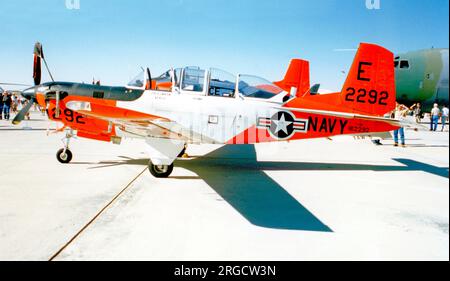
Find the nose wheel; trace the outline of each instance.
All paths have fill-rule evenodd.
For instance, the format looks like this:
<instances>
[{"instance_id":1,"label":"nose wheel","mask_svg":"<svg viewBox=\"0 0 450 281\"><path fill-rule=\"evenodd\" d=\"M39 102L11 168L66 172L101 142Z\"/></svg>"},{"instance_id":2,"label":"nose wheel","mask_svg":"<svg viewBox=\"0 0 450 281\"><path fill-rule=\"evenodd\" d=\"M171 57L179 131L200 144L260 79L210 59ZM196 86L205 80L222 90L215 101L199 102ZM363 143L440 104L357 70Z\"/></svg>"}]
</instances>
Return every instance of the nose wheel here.
<instances>
[{"instance_id":1,"label":"nose wheel","mask_svg":"<svg viewBox=\"0 0 450 281\"><path fill-rule=\"evenodd\" d=\"M68 149L63 149L65 148L58 150L56 156L58 161L61 163L66 164L71 162L73 156L71 151Z\"/></svg>"},{"instance_id":2,"label":"nose wheel","mask_svg":"<svg viewBox=\"0 0 450 281\"><path fill-rule=\"evenodd\" d=\"M154 177L159 178L165 178L169 177L173 170L174 165L173 164L169 165L155 165L150 161L148 165L148 168L150 172Z\"/></svg>"},{"instance_id":3,"label":"nose wheel","mask_svg":"<svg viewBox=\"0 0 450 281\"><path fill-rule=\"evenodd\" d=\"M73 136L73 132L71 129L70 131L66 133L66 135L62 140L64 146L65 147L57 151L56 155L57 159L60 163L65 164L70 163L70 162L72 159L73 155L71 151L69 150L69 146L70 140Z\"/></svg>"}]
</instances>

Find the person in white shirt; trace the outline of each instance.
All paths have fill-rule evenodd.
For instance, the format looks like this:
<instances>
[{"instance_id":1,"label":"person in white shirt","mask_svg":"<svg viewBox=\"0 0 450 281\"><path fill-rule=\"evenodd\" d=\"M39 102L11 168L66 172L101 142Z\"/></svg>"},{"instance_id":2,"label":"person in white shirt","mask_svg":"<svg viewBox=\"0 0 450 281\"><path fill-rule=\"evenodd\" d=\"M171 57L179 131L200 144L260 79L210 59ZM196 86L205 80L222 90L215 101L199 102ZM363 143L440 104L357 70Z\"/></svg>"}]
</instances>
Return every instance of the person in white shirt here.
<instances>
[{"instance_id":1,"label":"person in white shirt","mask_svg":"<svg viewBox=\"0 0 450 281\"><path fill-rule=\"evenodd\" d=\"M431 116L430 131L435 131L437 130L440 114L441 113L437 103L435 103L433 108L431 111Z\"/></svg>"},{"instance_id":2,"label":"person in white shirt","mask_svg":"<svg viewBox=\"0 0 450 281\"><path fill-rule=\"evenodd\" d=\"M394 115L395 119L399 120L405 117L406 117L407 114L409 110L409 108L404 105L397 103L396 104L396 108L394 111ZM395 142L394 146L399 146L399 133L400 135L400 139L402 147L406 147L404 130L403 126L397 130L394 131L394 142Z\"/></svg>"},{"instance_id":3,"label":"person in white shirt","mask_svg":"<svg viewBox=\"0 0 450 281\"><path fill-rule=\"evenodd\" d=\"M446 108L448 107L444 105L442 109L442 115L441 119L442 125L442 130L440 131L444 131L445 127L449 117L449 108Z\"/></svg>"},{"instance_id":4,"label":"person in white shirt","mask_svg":"<svg viewBox=\"0 0 450 281\"><path fill-rule=\"evenodd\" d=\"M22 109L23 107L23 100L21 96L18 96L17 99L17 110L19 113Z\"/></svg>"}]
</instances>

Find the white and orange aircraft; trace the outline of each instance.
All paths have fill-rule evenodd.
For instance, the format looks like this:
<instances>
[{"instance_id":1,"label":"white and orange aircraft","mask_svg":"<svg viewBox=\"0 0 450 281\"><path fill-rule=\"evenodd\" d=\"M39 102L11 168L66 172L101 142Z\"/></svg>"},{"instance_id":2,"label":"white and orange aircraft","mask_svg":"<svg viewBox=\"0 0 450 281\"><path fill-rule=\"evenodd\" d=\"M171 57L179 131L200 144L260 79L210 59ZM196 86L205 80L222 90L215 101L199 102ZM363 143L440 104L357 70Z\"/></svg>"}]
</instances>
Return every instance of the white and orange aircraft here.
<instances>
[{"instance_id":1,"label":"white and orange aircraft","mask_svg":"<svg viewBox=\"0 0 450 281\"><path fill-rule=\"evenodd\" d=\"M377 45L361 43L341 92L317 96L310 90L309 73L309 62L298 59L293 59L283 80L273 83L256 76L239 74L235 75L213 68L207 70L196 67L171 69L153 80L148 69L124 87L116 87L64 82L50 82L41 84L41 58L46 63L41 44L36 42L34 54L34 78L35 86L24 91L22 95L31 101L14 119L13 124L19 124L34 102L47 109L48 117L52 120L62 122L66 131L65 146L57 152L57 159L62 163L69 163L73 157L68 145L70 138L75 136L120 144L123 138L145 138L150 159L149 170L155 177L167 177L172 173L174 160L183 153L187 144L226 144L235 145L329 137L337 135L368 135L391 131L403 126L403 121L382 117L395 108L396 99L394 75L394 57L391 52Z\"/></svg>"}]
</instances>

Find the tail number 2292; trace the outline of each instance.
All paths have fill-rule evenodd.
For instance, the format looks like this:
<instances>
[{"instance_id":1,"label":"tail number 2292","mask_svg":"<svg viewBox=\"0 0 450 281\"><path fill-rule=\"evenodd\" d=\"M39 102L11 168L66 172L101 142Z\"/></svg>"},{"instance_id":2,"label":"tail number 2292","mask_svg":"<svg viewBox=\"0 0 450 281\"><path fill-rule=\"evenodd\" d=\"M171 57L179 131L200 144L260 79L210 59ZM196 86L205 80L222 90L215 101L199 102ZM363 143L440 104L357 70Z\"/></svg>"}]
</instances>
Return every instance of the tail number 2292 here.
<instances>
[{"instance_id":1,"label":"tail number 2292","mask_svg":"<svg viewBox=\"0 0 450 281\"><path fill-rule=\"evenodd\" d=\"M372 104L387 105L387 100L389 96L388 92L387 91L383 91L379 93L375 90L371 90L369 91L363 88L362 88L358 90L352 87L348 87L350 88L347 88L347 92L345 98L345 100L350 102L367 103Z\"/></svg>"}]
</instances>

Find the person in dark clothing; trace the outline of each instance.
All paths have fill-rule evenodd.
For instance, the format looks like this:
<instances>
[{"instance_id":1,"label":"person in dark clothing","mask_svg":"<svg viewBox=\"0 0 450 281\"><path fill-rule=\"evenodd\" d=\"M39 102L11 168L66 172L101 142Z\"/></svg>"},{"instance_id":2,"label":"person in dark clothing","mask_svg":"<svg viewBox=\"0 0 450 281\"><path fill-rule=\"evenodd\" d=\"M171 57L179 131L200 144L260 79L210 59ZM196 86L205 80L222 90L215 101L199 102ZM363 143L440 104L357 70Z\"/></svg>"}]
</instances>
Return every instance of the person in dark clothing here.
<instances>
[{"instance_id":1,"label":"person in dark clothing","mask_svg":"<svg viewBox=\"0 0 450 281\"><path fill-rule=\"evenodd\" d=\"M0 120L2 120L3 112L3 93L1 93L0 96Z\"/></svg>"},{"instance_id":2,"label":"person in dark clothing","mask_svg":"<svg viewBox=\"0 0 450 281\"><path fill-rule=\"evenodd\" d=\"M421 104L419 103L417 103L410 107L410 109L413 113L415 117L417 123L420 123L422 118L422 111Z\"/></svg>"},{"instance_id":3,"label":"person in dark clothing","mask_svg":"<svg viewBox=\"0 0 450 281\"><path fill-rule=\"evenodd\" d=\"M12 101L11 94L10 94L6 92L3 95L3 112L4 118L5 120L9 120L10 116L10 109Z\"/></svg>"}]
</instances>

